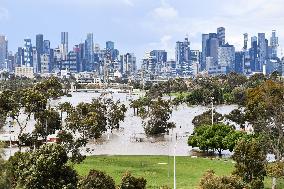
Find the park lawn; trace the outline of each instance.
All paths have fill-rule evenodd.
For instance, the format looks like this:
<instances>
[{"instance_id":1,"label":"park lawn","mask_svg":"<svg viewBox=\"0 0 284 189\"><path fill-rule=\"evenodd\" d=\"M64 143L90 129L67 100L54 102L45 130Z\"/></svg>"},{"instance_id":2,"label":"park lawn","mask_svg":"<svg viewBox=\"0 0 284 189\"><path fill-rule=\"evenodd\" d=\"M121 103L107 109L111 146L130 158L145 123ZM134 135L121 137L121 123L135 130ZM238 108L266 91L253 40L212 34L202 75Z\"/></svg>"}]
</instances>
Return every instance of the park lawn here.
<instances>
[{"instance_id":1,"label":"park lawn","mask_svg":"<svg viewBox=\"0 0 284 189\"><path fill-rule=\"evenodd\" d=\"M170 177L168 177L168 164L160 164L168 162L168 156L92 156L87 158L84 162L80 164L75 166L76 170L78 171L79 175L86 175L90 169L102 170L114 178L116 184L119 184L122 176L125 171L129 171L135 176L141 176L147 179L147 188L154 189L158 188L159 186L166 185L173 188L173 157L170 158ZM213 160L201 158L181 157L176 157L176 170L177 188L184 189L197 188L200 179L205 171L209 169L213 169L218 175L228 175L232 171L233 167L231 160Z\"/></svg>"},{"instance_id":2,"label":"park lawn","mask_svg":"<svg viewBox=\"0 0 284 189\"><path fill-rule=\"evenodd\" d=\"M152 189L157 189L159 186L166 185L173 188L173 157L168 158L168 156L91 156L86 158L84 162L80 164L75 166L75 168L81 176L87 175L90 169L94 169L103 171L113 177L117 185L120 183L122 175L126 171L130 171L133 175L138 177L141 176L147 179L147 188ZM201 158L181 157L177 157L176 160L177 189L193 189L198 188L198 184L203 174L206 170L211 169L215 171L219 175L228 175L232 172L234 165L230 159L225 159L217 160L219 159ZM266 177L265 184L265 189L271 188L271 179ZM284 188L284 184L283 180L278 180L278 188ZM168 177L168 165L163 163L168 163L168 159L170 163L170 177Z\"/></svg>"},{"instance_id":3,"label":"park lawn","mask_svg":"<svg viewBox=\"0 0 284 189\"><path fill-rule=\"evenodd\" d=\"M91 156L86 158L84 162L80 164L75 166L75 168L81 176L87 175L90 169L94 169L103 171L113 177L117 185L120 184L121 178L125 171L130 171L133 175L138 177L141 176L147 179L147 188L152 189L156 189L160 187L158 186L166 185L173 188L173 157L168 158L168 156ZM198 184L203 174L206 170L211 169L215 171L219 175L228 175L232 172L234 165L230 159L219 159L202 158L180 157L176 157L176 169L177 189L194 189L198 188ZM265 181L265 189L271 188L271 179L267 178ZM284 188L284 183L282 179L278 183L278 188ZM168 177L168 165L163 163L168 163L168 159L170 163L170 177Z\"/></svg>"}]
</instances>

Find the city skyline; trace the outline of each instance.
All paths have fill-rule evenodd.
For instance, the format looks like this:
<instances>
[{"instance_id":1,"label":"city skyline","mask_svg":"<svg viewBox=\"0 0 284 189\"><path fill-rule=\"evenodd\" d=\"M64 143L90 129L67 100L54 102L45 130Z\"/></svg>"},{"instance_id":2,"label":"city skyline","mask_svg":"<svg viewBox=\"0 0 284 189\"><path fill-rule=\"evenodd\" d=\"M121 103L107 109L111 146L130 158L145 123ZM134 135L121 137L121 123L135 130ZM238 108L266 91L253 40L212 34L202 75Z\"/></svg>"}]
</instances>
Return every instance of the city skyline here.
<instances>
[{"instance_id":1,"label":"city skyline","mask_svg":"<svg viewBox=\"0 0 284 189\"><path fill-rule=\"evenodd\" d=\"M149 51L153 49L167 50L169 59L174 59L175 42L183 39L187 33L191 44L191 49L197 49L201 50L201 39L202 33L206 33L215 32L217 27L222 26L226 28L226 41L235 46L236 50L240 50L243 45L243 33L248 33L250 37L255 36L259 33L265 33L268 38L271 34L271 30L276 29L279 38L280 52L284 36L284 29L281 24L284 20L283 14L281 10L284 5L281 4L281 0L274 0L270 1L264 0L255 0L247 2L243 0L235 2L227 2L223 0L194 2L192 1L143 1L139 0L95 1L86 0L80 1L57 1L51 0L47 2L28 0L24 2L20 1L12 1L3 0L0 6L0 23L2 26L1 34L6 35L9 41L9 50L15 52L18 46L23 46L25 37L30 37L34 46L36 34L42 33L45 39L51 40L51 47L57 47L60 43L60 32L64 31L68 31L69 35L69 48L85 40L87 33L94 33L94 43L99 43L103 49L105 41L111 40L115 42L117 48L124 52L134 52L139 60L144 56L145 51Z\"/></svg>"}]
</instances>

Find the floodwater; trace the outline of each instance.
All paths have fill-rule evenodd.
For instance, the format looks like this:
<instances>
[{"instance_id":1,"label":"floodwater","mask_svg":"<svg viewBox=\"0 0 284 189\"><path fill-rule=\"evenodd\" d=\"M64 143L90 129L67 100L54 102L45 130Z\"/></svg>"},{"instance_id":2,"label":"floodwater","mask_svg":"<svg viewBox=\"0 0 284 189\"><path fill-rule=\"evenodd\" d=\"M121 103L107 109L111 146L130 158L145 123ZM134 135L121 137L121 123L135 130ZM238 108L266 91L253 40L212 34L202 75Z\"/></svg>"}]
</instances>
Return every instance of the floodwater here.
<instances>
[{"instance_id":1,"label":"floodwater","mask_svg":"<svg viewBox=\"0 0 284 189\"><path fill-rule=\"evenodd\" d=\"M175 154L178 156L186 156L191 155L191 148L187 144L188 137L193 131L192 119L197 115L201 114L209 109L209 107L201 106L195 106L189 107L186 105L181 105L173 110L171 120L176 123L176 128L171 130L168 135L163 138L156 139L152 138L146 138L143 132L142 122L141 118L133 115L133 109L129 108L129 95L125 93L118 93L114 92L108 97L111 97L115 100L119 100L128 106L125 119L120 125L121 129L118 131L108 132L104 134L100 140L89 142L86 147L82 149L82 152L87 155L171 155ZM69 102L73 105L77 105L81 102L91 102L92 98L96 98L101 95L99 93L83 92L73 92L71 97L64 96L61 99L50 101L52 107L64 102ZM224 114L226 114L237 107L234 105L224 105L215 107L217 112ZM6 158L18 150L16 147L11 149L6 149ZM28 127L25 130L25 132L31 132L33 128L34 122L30 122ZM16 126L13 127L14 133L12 136L16 136L18 130ZM6 131L6 138L9 131L9 127L5 126L4 130ZM139 95L131 95L134 100L139 97Z\"/></svg>"}]
</instances>

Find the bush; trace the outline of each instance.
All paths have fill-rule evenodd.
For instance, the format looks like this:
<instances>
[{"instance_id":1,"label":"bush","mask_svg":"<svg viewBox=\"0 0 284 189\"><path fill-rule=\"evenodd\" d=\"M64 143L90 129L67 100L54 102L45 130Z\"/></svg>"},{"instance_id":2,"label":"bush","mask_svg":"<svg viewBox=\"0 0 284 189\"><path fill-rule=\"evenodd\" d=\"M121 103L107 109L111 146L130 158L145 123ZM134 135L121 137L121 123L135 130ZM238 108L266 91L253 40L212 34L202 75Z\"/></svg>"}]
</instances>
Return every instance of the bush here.
<instances>
[{"instance_id":1,"label":"bush","mask_svg":"<svg viewBox=\"0 0 284 189\"><path fill-rule=\"evenodd\" d=\"M146 179L142 178L144 177L137 178L132 176L131 173L127 172L123 175L122 180L122 182L120 188L121 189L146 189L146 185L147 183Z\"/></svg>"},{"instance_id":2,"label":"bush","mask_svg":"<svg viewBox=\"0 0 284 189\"><path fill-rule=\"evenodd\" d=\"M81 180L79 184L79 189L115 189L115 183L113 179L109 176L103 172L95 170L91 170L88 175Z\"/></svg>"}]
</instances>

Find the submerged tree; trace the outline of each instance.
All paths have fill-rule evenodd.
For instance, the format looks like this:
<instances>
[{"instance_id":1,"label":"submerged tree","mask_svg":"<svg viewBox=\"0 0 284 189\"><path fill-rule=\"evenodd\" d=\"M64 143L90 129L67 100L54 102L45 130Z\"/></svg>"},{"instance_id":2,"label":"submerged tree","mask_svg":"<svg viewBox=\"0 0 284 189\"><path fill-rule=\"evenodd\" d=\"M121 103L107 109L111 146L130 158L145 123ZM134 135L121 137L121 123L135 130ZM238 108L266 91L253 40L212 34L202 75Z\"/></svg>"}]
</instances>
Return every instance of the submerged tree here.
<instances>
[{"instance_id":1,"label":"submerged tree","mask_svg":"<svg viewBox=\"0 0 284 189\"><path fill-rule=\"evenodd\" d=\"M139 115L143 118L143 126L146 134L150 136L160 135L161 134L165 134L170 129L175 127L175 123L169 121L172 111L171 106L169 101L159 98L155 101L153 101L149 108L149 111L145 112L143 115Z\"/></svg>"}]
</instances>

